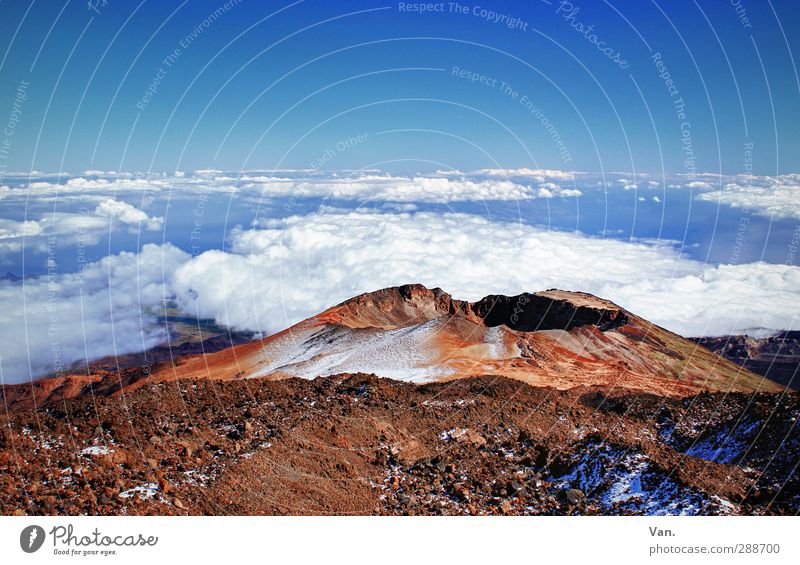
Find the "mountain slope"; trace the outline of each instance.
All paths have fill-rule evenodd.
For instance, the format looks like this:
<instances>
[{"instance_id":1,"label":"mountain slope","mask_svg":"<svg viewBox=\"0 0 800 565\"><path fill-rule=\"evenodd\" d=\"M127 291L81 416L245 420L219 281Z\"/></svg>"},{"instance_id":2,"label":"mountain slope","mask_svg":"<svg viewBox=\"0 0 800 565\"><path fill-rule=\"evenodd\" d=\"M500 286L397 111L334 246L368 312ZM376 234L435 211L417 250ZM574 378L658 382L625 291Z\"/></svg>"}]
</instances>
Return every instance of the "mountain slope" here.
<instances>
[{"instance_id":1,"label":"mountain slope","mask_svg":"<svg viewBox=\"0 0 800 565\"><path fill-rule=\"evenodd\" d=\"M773 336L759 338L743 335L714 337L692 338L693 341L730 360L748 370L767 377L776 382L797 389L800 385L800 331L785 331Z\"/></svg>"}]
</instances>

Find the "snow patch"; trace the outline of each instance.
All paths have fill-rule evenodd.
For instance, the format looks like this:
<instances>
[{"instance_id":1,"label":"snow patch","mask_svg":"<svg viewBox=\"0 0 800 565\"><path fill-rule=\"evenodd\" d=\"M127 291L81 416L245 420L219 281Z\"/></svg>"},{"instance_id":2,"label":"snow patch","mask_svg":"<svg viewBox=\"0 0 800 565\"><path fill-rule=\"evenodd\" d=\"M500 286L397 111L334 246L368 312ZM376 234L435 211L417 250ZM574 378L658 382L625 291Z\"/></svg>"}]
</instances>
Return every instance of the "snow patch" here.
<instances>
[{"instance_id":1,"label":"snow patch","mask_svg":"<svg viewBox=\"0 0 800 565\"><path fill-rule=\"evenodd\" d=\"M92 446L85 448L81 451L81 455L88 456L103 456L108 454L112 452L107 446Z\"/></svg>"},{"instance_id":2,"label":"snow patch","mask_svg":"<svg viewBox=\"0 0 800 565\"><path fill-rule=\"evenodd\" d=\"M121 498L129 498L137 495L144 499L151 499L156 495L159 489L155 483L145 483L132 488L126 491L120 492L118 496Z\"/></svg>"},{"instance_id":3,"label":"snow patch","mask_svg":"<svg viewBox=\"0 0 800 565\"><path fill-rule=\"evenodd\" d=\"M705 513L710 505L715 507L714 514L727 514L736 513L737 507L728 501L717 497L708 498L696 489L678 484L675 480L653 468L650 461L644 454L631 452L606 444L598 444L594 449L589 448L571 466L572 470L563 475L552 477L562 488L579 488L590 498L596 499L606 510L631 512L642 515L694 515Z\"/></svg>"},{"instance_id":4,"label":"snow patch","mask_svg":"<svg viewBox=\"0 0 800 565\"><path fill-rule=\"evenodd\" d=\"M686 452L687 455L721 463L735 463L743 457L752 443L761 425L760 421L756 420L731 429L725 428L709 434L693 443Z\"/></svg>"},{"instance_id":5,"label":"snow patch","mask_svg":"<svg viewBox=\"0 0 800 565\"><path fill-rule=\"evenodd\" d=\"M261 351L267 365L250 375L250 379L279 371L297 377L312 378L343 373L373 373L379 376L410 382L427 382L452 373L451 369L435 365L437 352L431 351L430 344L435 342L434 335L439 329L440 320L434 319L418 325L389 330L371 329L355 329L327 326L304 336L286 336L297 343L288 344L284 342L267 346Z\"/></svg>"}]
</instances>

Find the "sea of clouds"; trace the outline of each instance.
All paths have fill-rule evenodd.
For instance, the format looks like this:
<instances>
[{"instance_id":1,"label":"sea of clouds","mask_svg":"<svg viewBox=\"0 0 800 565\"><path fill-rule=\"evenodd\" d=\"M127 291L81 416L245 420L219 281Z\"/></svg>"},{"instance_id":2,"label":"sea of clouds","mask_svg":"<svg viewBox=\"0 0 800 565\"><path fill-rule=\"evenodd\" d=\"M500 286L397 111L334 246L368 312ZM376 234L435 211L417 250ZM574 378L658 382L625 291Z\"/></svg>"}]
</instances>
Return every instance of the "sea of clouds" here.
<instances>
[{"instance_id":1,"label":"sea of clouds","mask_svg":"<svg viewBox=\"0 0 800 565\"><path fill-rule=\"evenodd\" d=\"M0 189L0 203L15 203L23 197L39 202L90 202L86 212L43 213L36 218L0 219L0 246L41 246L51 234L68 239L79 229L100 234L110 230L163 230L165 243L144 245L139 252L115 252L75 273L56 273L19 280L1 280L0 375L4 383L21 382L86 360L147 349L167 339L165 328L156 321L164 299L174 300L187 315L213 319L226 326L270 334L359 293L412 282L441 287L458 298L474 300L489 294L510 294L552 288L584 291L608 298L639 315L685 336L718 335L797 329L800 312L800 268L783 263L709 264L688 258L672 242L616 240L469 213L426 209L421 204L463 201L508 201L547 198L579 198L583 187L605 181L596 175L522 169L511 171L454 172L404 177L377 173L255 172L234 175L215 171L167 176L99 174L59 179L41 179ZM168 194L179 206L183 197L203 192L280 202L285 213L231 229L219 248L193 254L169 242L169 222L144 210L149 197ZM787 197L796 189L797 175L749 181L738 177L709 176L698 180L615 177L608 185L620 190L690 190L724 205L747 207L768 216L800 217L797 202ZM355 201L355 208L323 204L310 213L294 213L293 202L310 196Z\"/></svg>"}]
</instances>

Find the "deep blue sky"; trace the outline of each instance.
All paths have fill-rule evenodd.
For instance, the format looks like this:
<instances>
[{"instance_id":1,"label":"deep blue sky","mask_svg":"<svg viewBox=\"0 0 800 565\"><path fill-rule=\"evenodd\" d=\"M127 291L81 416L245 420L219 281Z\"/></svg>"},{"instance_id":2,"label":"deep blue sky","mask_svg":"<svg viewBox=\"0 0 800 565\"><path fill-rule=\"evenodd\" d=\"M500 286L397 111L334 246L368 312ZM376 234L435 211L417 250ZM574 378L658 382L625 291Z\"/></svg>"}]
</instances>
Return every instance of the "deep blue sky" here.
<instances>
[{"instance_id":1,"label":"deep blue sky","mask_svg":"<svg viewBox=\"0 0 800 565\"><path fill-rule=\"evenodd\" d=\"M306 168L344 138L366 134L366 141L326 159L323 169L374 167L405 172L440 168L533 167L595 171L693 172L684 162L681 124L687 122L698 171L745 172L745 143L753 142L752 173L769 175L800 171L800 84L797 79L799 6L795 1L743 1L740 13L727 1L574 1L579 11L568 21L558 2L463 2L468 14L454 14L447 2L442 13L416 14L399 11L399 2L241 1L200 32L185 49L179 44L224 1L111 1L92 12L85 1L19 2L0 0L0 47L5 55L0 70L0 120L13 113L16 88L28 80L27 100L18 106L19 125L3 138L9 147L5 171L155 170ZM567 162L542 122L499 87L502 80L532 101L555 128L570 158ZM651 55L659 51L685 104L686 118L679 117ZM630 63L623 70L569 24L593 25L596 36ZM476 5L521 19L527 29L512 29L482 19ZM496 79L495 88L452 76L454 66ZM143 109L136 108L161 68L165 69L158 89ZM331 86L295 107L267 131L279 116L304 97ZM181 51L169 68L162 61L177 48Z\"/></svg>"}]
</instances>

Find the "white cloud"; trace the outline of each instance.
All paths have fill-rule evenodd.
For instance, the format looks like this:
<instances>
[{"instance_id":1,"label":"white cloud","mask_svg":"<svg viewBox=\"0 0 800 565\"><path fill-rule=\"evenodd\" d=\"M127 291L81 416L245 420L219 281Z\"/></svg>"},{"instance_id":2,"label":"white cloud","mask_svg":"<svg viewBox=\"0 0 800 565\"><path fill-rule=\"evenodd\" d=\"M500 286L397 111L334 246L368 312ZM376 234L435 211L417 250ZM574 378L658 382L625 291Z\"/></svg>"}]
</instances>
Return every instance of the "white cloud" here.
<instances>
[{"instance_id":1,"label":"white cloud","mask_svg":"<svg viewBox=\"0 0 800 565\"><path fill-rule=\"evenodd\" d=\"M774 177L758 177L746 175L742 175L724 184L721 190L713 190L699 194L698 199L728 205L732 207L751 209L760 214L777 218L800 218L800 175L794 174Z\"/></svg>"},{"instance_id":2,"label":"white cloud","mask_svg":"<svg viewBox=\"0 0 800 565\"><path fill-rule=\"evenodd\" d=\"M153 217L149 216L143 211L128 203L112 199L106 199L99 203L95 210L96 215L115 219L115 220L132 227L142 227L148 230L159 230L163 225L163 217Z\"/></svg>"},{"instance_id":3,"label":"white cloud","mask_svg":"<svg viewBox=\"0 0 800 565\"><path fill-rule=\"evenodd\" d=\"M509 180L432 177L406 177L365 175L355 177L312 179L253 179L244 188L255 187L266 197L323 197L339 199L366 201L434 203L462 202L467 201L498 201L531 200L542 197L562 196L562 189L556 185L557 190L546 196L542 196L542 191Z\"/></svg>"},{"instance_id":4,"label":"white cloud","mask_svg":"<svg viewBox=\"0 0 800 565\"><path fill-rule=\"evenodd\" d=\"M313 171L260 171L228 172L211 169L200 170L189 176L183 172L143 174L85 171L85 177L68 177L61 183L37 177L27 186L0 186L0 199L23 199L33 196L44 202L49 198L66 201L77 198L98 201L118 193L142 192L169 195L174 198L202 193L229 193L246 192L272 199L297 198L331 198L363 202L372 201L412 203L439 203L477 201L508 201L558 197L579 197L588 188L619 188L630 190L639 186L656 187L661 185L649 174L632 174L615 172L605 174L539 169L520 168L516 169L481 169L469 172L441 171L426 175L406 176L388 175L373 171L343 171L332 173ZM692 176L672 175L663 180L669 189L693 189L697 194L697 199L740 208L749 208L758 214L780 218L800 218L800 174L772 176L700 174Z\"/></svg>"},{"instance_id":5,"label":"white cloud","mask_svg":"<svg viewBox=\"0 0 800 565\"><path fill-rule=\"evenodd\" d=\"M538 182L556 181L557 182L575 182L576 176L584 174L579 172L545 169L515 168L517 169L481 169L465 174L471 176L480 176L506 178L519 177L525 177L533 181ZM448 173L444 171L440 171L437 173L447 175Z\"/></svg>"},{"instance_id":6,"label":"white cloud","mask_svg":"<svg viewBox=\"0 0 800 565\"><path fill-rule=\"evenodd\" d=\"M172 270L190 256L171 245L145 245L140 253L121 253L86 266L82 273L45 276L18 282L0 281L0 301L3 305L3 323L0 327L0 366L4 383L27 381L29 376L49 373L86 359L86 355L93 359L108 355L140 351L162 342L166 337L164 328L156 325L153 315L169 288L168 278L164 283L162 261Z\"/></svg>"},{"instance_id":7,"label":"white cloud","mask_svg":"<svg viewBox=\"0 0 800 565\"><path fill-rule=\"evenodd\" d=\"M38 219L20 221L0 218L0 256L12 252L19 252L24 246L44 253L48 247L47 238L56 236L55 244L61 247L78 243L82 245L91 245L99 241L100 234L114 228L114 224L127 226L130 231L135 233L138 229L157 230L163 226L163 217L150 217L143 211L130 204L107 198L101 201L93 212L80 213L70 212L58 212L45 214ZM114 220L110 225L109 219Z\"/></svg>"},{"instance_id":8,"label":"white cloud","mask_svg":"<svg viewBox=\"0 0 800 565\"><path fill-rule=\"evenodd\" d=\"M86 171L93 173L92 178L78 177L69 178L60 183L49 180L35 180L27 186L16 186L3 191L1 197L23 199L32 195L43 201L48 197L62 201L79 197L83 199L135 192L169 193L177 197L189 194L216 192L221 193L248 192L271 198L329 198L360 201L439 203L494 200L498 201L531 200L539 198L542 191L528 183L547 186L552 194L544 197L573 197L582 194L574 185L562 186L561 182L572 179L572 174L558 171L524 171L531 174L519 175L522 182L512 180L498 170L488 170L468 174L396 176L367 172L343 172L339 174L323 174L312 171L283 171L279 173L247 172L241 174L208 169L195 172L195 177L183 174L135 176L130 175L98 176L101 171Z\"/></svg>"},{"instance_id":9,"label":"white cloud","mask_svg":"<svg viewBox=\"0 0 800 565\"><path fill-rule=\"evenodd\" d=\"M632 311L686 335L723 335L757 329L775 330L800 328L800 268L786 265L752 263L740 265L698 266L695 272L659 280L653 277L645 277L636 285L623 286L613 290L614 299L626 305Z\"/></svg>"},{"instance_id":10,"label":"white cloud","mask_svg":"<svg viewBox=\"0 0 800 565\"><path fill-rule=\"evenodd\" d=\"M684 186L687 188L703 190L713 190L714 186L708 182L702 181L693 181L683 184L685 185L673 185L676 187Z\"/></svg>"},{"instance_id":11,"label":"white cloud","mask_svg":"<svg viewBox=\"0 0 800 565\"><path fill-rule=\"evenodd\" d=\"M40 234L42 230L40 223L36 221L18 221L0 218L0 240L9 239L15 239L24 236L34 236Z\"/></svg>"},{"instance_id":12,"label":"white cloud","mask_svg":"<svg viewBox=\"0 0 800 565\"><path fill-rule=\"evenodd\" d=\"M25 247L32 248L39 252L46 252L48 248L48 237L57 235L55 244L61 247L79 242L85 245L95 244L98 240L98 232L108 228L107 222L93 215L86 215L67 213L51 213L36 220L17 221L6 219L0 219L0 257L11 252L19 252Z\"/></svg>"},{"instance_id":13,"label":"white cloud","mask_svg":"<svg viewBox=\"0 0 800 565\"><path fill-rule=\"evenodd\" d=\"M77 177L69 177L61 183L43 178L34 179L27 185L15 185L0 193L0 198L21 200L32 198L42 201L54 200L63 201L79 198L83 201L96 200L135 193L173 194L177 196L187 193L192 194L214 192L229 193L237 190L235 177L186 177L181 175L169 176L162 174L145 175L128 173L119 173L115 175L97 176L93 178Z\"/></svg>"},{"instance_id":14,"label":"white cloud","mask_svg":"<svg viewBox=\"0 0 800 565\"><path fill-rule=\"evenodd\" d=\"M560 197L564 198L569 197L578 197L582 196L582 192L576 189L564 188L553 182L548 182L539 185L536 196L540 198L547 198Z\"/></svg>"},{"instance_id":15,"label":"white cloud","mask_svg":"<svg viewBox=\"0 0 800 565\"><path fill-rule=\"evenodd\" d=\"M34 237L41 234L43 228L39 222L35 221L19 221L0 218L0 257L8 253L21 251L22 246L23 237Z\"/></svg>"},{"instance_id":16,"label":"white cloud","mask_svg":"<svg viewBox=\"0 0 800 565\"><path fill-rule=\"evenodd\" d=\"M745 208L756 214L777 219L800 218L800 174L789 174L773 176L758 176L746 174L736 175L723 175L708 173L698 176L709 180L689 180L684 176L672 177L668 187L674 189L691 189L698 193L696 199L702 201L724 205L736 208Z\"/></svg>"}]
</instances>

